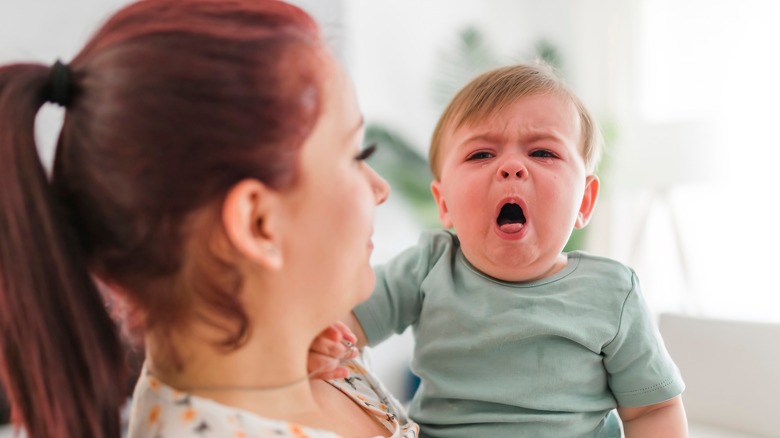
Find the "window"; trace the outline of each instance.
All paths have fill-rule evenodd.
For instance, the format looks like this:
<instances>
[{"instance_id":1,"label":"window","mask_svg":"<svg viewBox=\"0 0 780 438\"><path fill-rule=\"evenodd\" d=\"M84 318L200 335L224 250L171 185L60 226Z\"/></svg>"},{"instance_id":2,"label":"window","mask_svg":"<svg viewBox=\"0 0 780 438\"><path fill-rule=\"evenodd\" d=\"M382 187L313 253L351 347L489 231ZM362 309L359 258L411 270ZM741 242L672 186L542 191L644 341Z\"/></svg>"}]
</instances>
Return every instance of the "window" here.
<instances>
[{"instance_id":1,"label":"window","mask_svg":"<svg viewBox=\"0 0 780 438\"><path fill-rule=\"evenodd\" d=\"M658 296L654 298L660 307L682 307L704 315L780 321L780 290L773 275L780 259L780 234L777 222L780 154L779 125L780 117L780 64L775 60L780 38L780 6L772 2L759 1L652 0L644 3L641 15L640 58L637 79L639 94L639 116L646 121L705 119L712 122L718 133L710 144L701 144L684 165L693 166L700 160L710 177L695 184L683 184L670 190L667 206L662 206L649 216L644 261L639 268L643 283L656 289L679 290L681 295L675 300ZM680 272L668 208L677 219L681 245L688 262L689 287ZM668 160L679 159L672 151Z\"/></svg>"}]
</instances>

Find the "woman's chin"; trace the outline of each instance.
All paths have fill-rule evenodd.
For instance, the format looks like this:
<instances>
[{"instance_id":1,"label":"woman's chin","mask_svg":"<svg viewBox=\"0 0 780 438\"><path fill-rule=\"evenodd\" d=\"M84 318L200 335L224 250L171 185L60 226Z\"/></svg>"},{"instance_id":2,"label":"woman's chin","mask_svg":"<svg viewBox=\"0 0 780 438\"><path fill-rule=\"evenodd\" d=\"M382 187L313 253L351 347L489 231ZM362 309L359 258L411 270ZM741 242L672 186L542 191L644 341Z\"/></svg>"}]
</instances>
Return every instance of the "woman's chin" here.
<instances>
[{"instance_id":1,"label":"woman's chin","mask_svg":"<svg viewBox=\"0 0 780 438\"><path fill-rule=\"evenodd\" d=\"M362 291L357 295L358 301L356 304L359 304L369 299L373 292L375 284L375 278L372 271L372 274L369 280L361 282L362 286L360 290Z\"/></svg>"}]
</instances>

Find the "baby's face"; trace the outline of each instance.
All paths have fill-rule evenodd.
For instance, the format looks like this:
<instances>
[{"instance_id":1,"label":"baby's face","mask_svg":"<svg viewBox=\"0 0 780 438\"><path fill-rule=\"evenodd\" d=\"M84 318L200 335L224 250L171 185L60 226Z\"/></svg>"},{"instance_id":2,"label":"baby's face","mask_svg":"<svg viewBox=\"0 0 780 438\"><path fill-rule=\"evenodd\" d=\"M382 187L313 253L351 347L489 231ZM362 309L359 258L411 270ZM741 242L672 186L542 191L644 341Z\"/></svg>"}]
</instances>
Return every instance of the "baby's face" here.
<instances>
[{"instance_id":1,"label":"baby's face","mask_svg":"<svg viewBox=\"0 0 780 438\"><path fill-rule=\"evenodd\" d=\"M545 277L565 266L565 258L560 254L573 229L587 224L598 192L598 179L587 175L581 152L582 144L580 119L575 107L567 98L556 95L540 94L524 97L482 122L466 124L444 136L440 158L441 178L431 185L443 226L455 228L465 256L476 268L493 277L508 281L526 281Z\"/></svg>"}]
</instances>

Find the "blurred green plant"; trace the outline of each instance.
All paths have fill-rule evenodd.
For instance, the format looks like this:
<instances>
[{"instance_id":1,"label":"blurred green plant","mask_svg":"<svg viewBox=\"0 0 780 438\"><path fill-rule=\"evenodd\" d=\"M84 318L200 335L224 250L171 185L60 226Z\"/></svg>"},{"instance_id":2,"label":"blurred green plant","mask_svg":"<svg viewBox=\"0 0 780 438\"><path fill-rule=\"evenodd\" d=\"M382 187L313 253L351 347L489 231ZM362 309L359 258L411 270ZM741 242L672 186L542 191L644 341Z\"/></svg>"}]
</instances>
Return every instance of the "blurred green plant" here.
<instances>
[{"instance_id":1,"label":"blurred green plant","mask_svg":"<svg viewBox=\"0 0 780 438\"><path fill-rule=\"evenodd\" d=\"M438 55L438 68L431 85L433 101L439 110L443 110L456 93L472 79L478 75L493 68L498 67L501 63L488 44L483 35L477 28L470 26L458 33L456 40L452 47L445 48Z\"/></svg>"},{"instance_id":2,"label":"blurred green plant","mask_svg":"<svg viewBox=\"0 0 780 438\"><path fill-rule=\"evenodd\" d=\"M543 38L534 43L534 55L536 60L539 60L554 68L558 74L563 74L563 62L561 54L555 45L550 41L544 38Z\"/></svg>"},{"instance_id":3,"label":"blurred green plant","mask_svg":"<svg viewBox=\"0 0 780 438\"><path fill-rule=\"evenodd\" d=\"M398 193L412 208L418 221L426 228L434 228L439 226L438 211L430 191L430 186L432 178L427 159L402 136L395 131L380 124L371 123L366 126L365 137L365 144L376 143L380 146L368 160L369 164L388 181L394 194Z\"/></svg>"}]
</instances>

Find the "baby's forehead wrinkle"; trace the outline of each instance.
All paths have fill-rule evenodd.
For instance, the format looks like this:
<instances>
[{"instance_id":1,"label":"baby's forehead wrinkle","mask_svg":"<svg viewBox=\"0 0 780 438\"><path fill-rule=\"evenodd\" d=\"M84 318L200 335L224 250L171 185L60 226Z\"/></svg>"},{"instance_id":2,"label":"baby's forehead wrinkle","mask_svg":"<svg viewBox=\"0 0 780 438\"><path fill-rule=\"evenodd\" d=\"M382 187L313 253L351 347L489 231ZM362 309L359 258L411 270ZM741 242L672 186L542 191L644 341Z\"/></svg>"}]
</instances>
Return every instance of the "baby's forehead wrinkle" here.
<instances>
[{"instance_id":1,"label":"baby's forehead wrinkle","mask_svg":"<svg viewBox=\"0 0 780 438\"><path fill-rule=\"evenodd\" d=\"M557 130L549 128L544 128L536 129L532 129L525 131L524 141L531 143L544 140L548 140L558 142L562 142L564 141L563 137Z\"/></svg>"},{"instance_id":2,"label":"baby's forehead wrinkle","mask_svg":"<svg viewBox=\"0 0 780 438\"><path fill-rule=\"evenodd\" d=\"M469 106L464 104L456 113L453 118L454 122L454 130L460 129L461 127L480 124L490 120L494 116L503 112L508 107L520 99L523 96L506 96L505 98L495 99L490 99L483 97L479 102Z\"/></svg>"},{"instance_id":3,"label":"baby's forehead wrinkle","mask_svg":"<svg viewBox=\"0 0 780 438\"><path fill-rule=\"evenodd\" d=\"M493 144L502 143L507 141L507 139L514 139L519 140L525 143L532 143L537 141L546 140L558 142L564 141L564 136L557 130L552 127L544 126L540 127L534 126L522 121L518 123L508 120L504 121L501 125L487 120L481 123L475 123L464 126L464 128L473 131L461 144L469 144L475 142L483 142Z\"/></svg>"},{"instance_id":4,"label":"baby's forehead wrinkle","mask_svg":"<svg viewBox=\"0 0 780 438\"><path fill-rule=\"evenodd\" d=\"M480 130L480 131L468 136L461 144L468 144L476 142L481 142L493 144L496 143L500 143L504 138L503 132L499 133L494 130Z\"/></svg>"}]
</instances>

